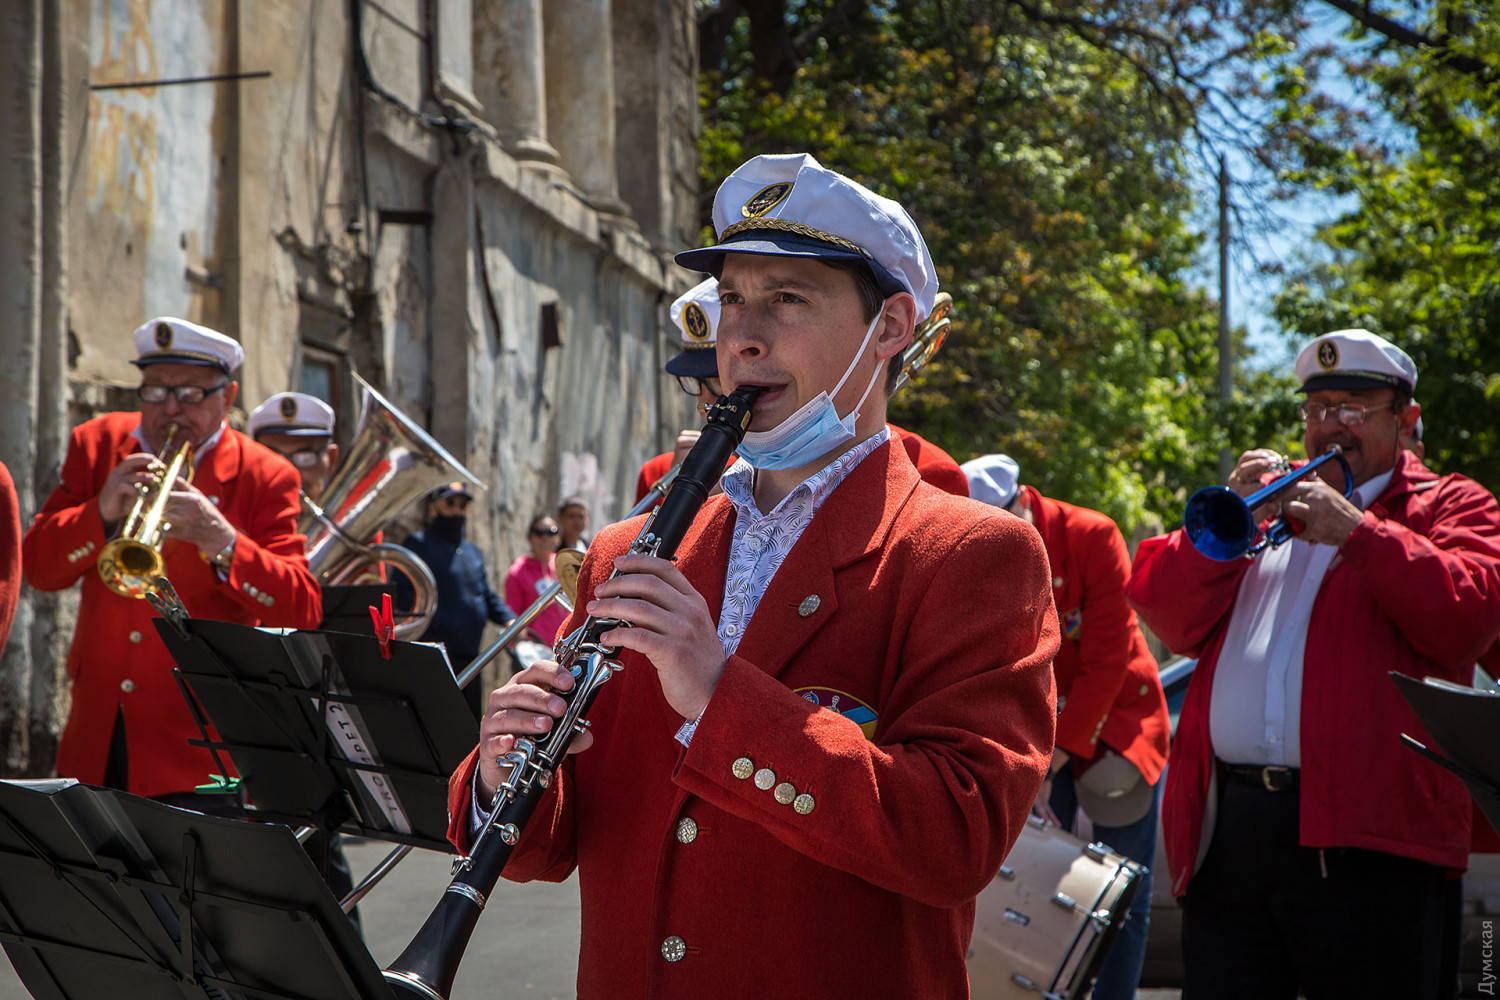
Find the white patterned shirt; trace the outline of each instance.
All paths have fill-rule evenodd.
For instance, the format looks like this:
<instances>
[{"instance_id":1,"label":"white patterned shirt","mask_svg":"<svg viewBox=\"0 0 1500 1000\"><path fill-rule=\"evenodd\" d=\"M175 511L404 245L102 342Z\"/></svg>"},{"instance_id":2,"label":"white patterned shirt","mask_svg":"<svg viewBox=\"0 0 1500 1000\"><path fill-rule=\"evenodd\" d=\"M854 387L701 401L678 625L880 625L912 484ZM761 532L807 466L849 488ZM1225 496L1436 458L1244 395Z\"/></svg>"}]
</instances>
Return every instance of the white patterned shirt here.
<instances>
[{"instance_id":1,"label":"white patterned shirt","mask_svg":"<svg viewBox=\"0 0 1500 1000\"><path fill-rule=\"evenodd\" d=\"M742 458L724 474L720 485L736 511L718 630L726 657L733 655L773 577L822 504L861 461L890 438L890 428L883 426L876 434L852 448L799 484L769 512L762 515L753 496L754 468ZM687 746L698 720L687 721L677 734L678 741Z\"/></svg>"}]
</instances>

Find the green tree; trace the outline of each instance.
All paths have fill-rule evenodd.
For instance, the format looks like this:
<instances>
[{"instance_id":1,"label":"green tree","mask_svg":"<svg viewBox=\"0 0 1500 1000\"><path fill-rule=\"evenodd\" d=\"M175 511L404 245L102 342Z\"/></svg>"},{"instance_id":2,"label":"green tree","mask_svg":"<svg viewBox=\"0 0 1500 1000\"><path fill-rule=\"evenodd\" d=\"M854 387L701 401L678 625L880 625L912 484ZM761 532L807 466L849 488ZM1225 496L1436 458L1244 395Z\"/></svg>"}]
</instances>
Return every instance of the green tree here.
<instances>
[{"instance_id":1,"label":"green tree","mask_svg":"<svg viewBox=\"0 0 1500 1000\"><path fill-rule=\"evenodd\" d=\"M923 226L944 284L957 301L953 333L933 363L898 400L892 417L946 448L958 459L1004 450L1021 462L1026 479L1052 495L1105 510L1128 530L1146 518L1176 521L1187 492L1216 478L1217 451L1229 441L1215 403L1216 339L1212 303L1188 281L1200 238L1190 230L1182 123L1157 112L1156 95L1136 65L1069 32L1041 24L1011 4L887 4L789 3L744 6L714 46L705 45L703 154L705 189L755 153L802 150L903 202ZM807 44L808 29L835 21L842 27L837 43ZM794 67L758 56L758 45L790 57ZM775 80L756 75L755 67L781 66Z\"/></svg>"}]
</instances>

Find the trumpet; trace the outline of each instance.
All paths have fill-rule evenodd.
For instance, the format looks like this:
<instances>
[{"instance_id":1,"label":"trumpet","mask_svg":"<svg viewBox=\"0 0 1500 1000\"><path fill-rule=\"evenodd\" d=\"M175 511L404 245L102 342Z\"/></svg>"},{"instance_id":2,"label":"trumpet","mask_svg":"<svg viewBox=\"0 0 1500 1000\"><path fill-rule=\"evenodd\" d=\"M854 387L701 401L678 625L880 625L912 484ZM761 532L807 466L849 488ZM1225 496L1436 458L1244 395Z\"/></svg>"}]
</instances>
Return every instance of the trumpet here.
<instances>
[{"instance_id":1,"label":"trumpet","mask_svg":"<svg viewBox=\"0 0 1500 1000\"><path fill-rule=\"evenodd\" d=\"M179 477L192 481L192 442L186 441L174 444L182 429L177 423L171 423L159 454L169 456L158 472L154 464L151 469L152 485L136 484L137 496L123 523L120 535L104 545L97 562L97 569L104 583L114 592L122 596L141 599L168 589L161 549L166 535L171 526L165 519L165 510L174 484Z\"/></svg>"},{"instance_id":2,"label":"trumpet","mask_svg":"<svg viewBox=\"0 0 1500 1000\"><path fill-rule=\"evenodd\" d=\"M951 314L953 307L953 298L947 292L939 292L935 297L933 306L927 317L915 328L912 341L902 352L902 367L892 394L899 392L916 372L931 360L944 341L952 323Z\"/></svg>"},{"instance_id":3,"label":"trumpet","mask_svg":"<svg viewBox=\"0 0 1500 1000\"><path fill-rule=\"evenodd\" d=\"M568 703L560 720L540 742L518 738L515 749L501 760L510 767L509 777L497 788L488 819L476 837L469 856L456 861L454 878L435 909L403 953L384 974L394 996L446 1000L470 936L512 850L577 733L587 729L586 714L602 686L620 668L616 648L603 645L601 635L628 622L591 616L557 645L557 661L577 679L574 688L558 694ZM744 385L709 407L708 425L684 461L672 487L660 507L647 519L629 552L670 559L749 426L752 405L762 387Z\"/></svg>"},{"instance_id":4,"label":"trumpet","mask_svg":"<svg viewBox=\"0 0 1500 1000\"><path fill-rule=\"evenodd\" d=\"M1184 511L1183 526L1187 538L1201 554L1218 561L1231 561L1241 557L1252 558L1266 547L1276 547L1291 538L1295 532L1285 516L1278 516L1260 532L1254 520L1253 511L1297 482L1312 474L1329 461L1338 461L1344 476L1344 497L1350 497L1353 487L1351 470L1338 445L1331 445L1325 454L1295 469L1245 499L1227 487L1215 485L1200 489L1190 499Z\"/></svg>"}]
</instances>

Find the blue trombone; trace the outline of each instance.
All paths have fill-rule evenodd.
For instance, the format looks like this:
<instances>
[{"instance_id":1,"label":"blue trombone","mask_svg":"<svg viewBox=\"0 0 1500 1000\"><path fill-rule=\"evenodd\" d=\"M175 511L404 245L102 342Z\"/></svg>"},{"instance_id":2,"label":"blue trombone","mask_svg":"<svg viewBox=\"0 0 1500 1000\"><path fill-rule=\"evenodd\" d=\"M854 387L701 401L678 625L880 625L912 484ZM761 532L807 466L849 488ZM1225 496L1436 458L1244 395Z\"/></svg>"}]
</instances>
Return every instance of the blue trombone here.
<instances>
[{"instance_id":1,"label":"blue trombone","mask_svg":"<svg viewBox=\"0 0 1500 1000\"><path fill-rule=\"evenodd\" d=\"M1344 497L1350 497L1353 488L1351 470L1338 445L1331 445L1326 453L1295 469L1246 498L1242 498L1229 487L1217 485L1202 488L1191 497L1184 511L1183 526L1188 539L1201 554L1218 561L1231 561L1241 557L1251 558L1268 546L1279 546L1293 536L1295 532L1284 516L1277 516L1261 533L1251 513L1258 507L1331 460L1339 462L1344 478Z\"/></svg>"}]
</instances>

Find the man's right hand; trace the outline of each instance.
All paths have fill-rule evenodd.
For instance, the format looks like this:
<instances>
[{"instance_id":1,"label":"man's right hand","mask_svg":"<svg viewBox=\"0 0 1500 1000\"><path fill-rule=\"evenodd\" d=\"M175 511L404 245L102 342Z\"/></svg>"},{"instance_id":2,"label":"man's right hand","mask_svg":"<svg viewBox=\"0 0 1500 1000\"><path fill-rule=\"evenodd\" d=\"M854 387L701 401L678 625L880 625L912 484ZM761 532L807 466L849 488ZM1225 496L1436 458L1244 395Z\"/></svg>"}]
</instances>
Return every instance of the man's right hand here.
<instances>
[{"instance_id":1,"label":"man's right hand","mask_svg":"<svg viewBox=\"0 0 1500 1000\"><path fill-rule=\"evenodd\" d=\"M148 470L157 461L156 456L142 452L129 455L110 471L99 497L100 515L108 534L133 505L138 495L137 484L149 487L157 480Z\"/></svg>"},{"instance_id":2,"label":"man's right hand","mask_svg":"<svg viewBox=\"0 0 1500 1000\"><path fill-rule=\"evenodd\" d=\"M1285 459L1278 453L1269 449L1253 449L1242 454L1236 466L1229 476L1226 485L1242 498L1248 498L1263 487L1266 476L1284 471ZM1274 505L1268 502L1252 513L1253 519L1258 523L1278 512Z\"/></svg>"},{"instance_id":3,"label":"man's right hand","mask_svg":"<svg viewBox=\"0 0 1500 1000\"><path fill-rule=\"evenodd\" d=\"M567 705L557 692L570 690L575 683L570 673L551 660L541 660L514 675L503 685L490 693L485 714L480 724L479 765L477 772L479 802L487 806L499 784L508 776L510 768L497 763L498 758L514 749L517 736L538 740L546 736ZM571 754L592 746L593 734L586 730L575 734L569 748Z\"/></svg>"}]
</instances>

